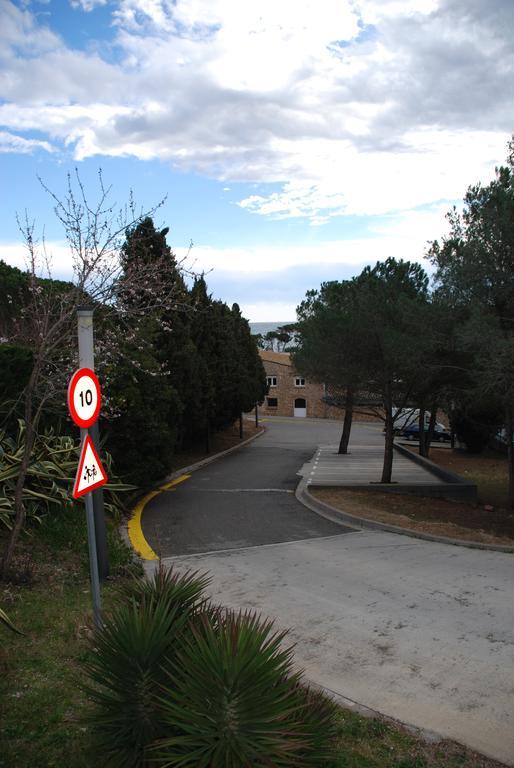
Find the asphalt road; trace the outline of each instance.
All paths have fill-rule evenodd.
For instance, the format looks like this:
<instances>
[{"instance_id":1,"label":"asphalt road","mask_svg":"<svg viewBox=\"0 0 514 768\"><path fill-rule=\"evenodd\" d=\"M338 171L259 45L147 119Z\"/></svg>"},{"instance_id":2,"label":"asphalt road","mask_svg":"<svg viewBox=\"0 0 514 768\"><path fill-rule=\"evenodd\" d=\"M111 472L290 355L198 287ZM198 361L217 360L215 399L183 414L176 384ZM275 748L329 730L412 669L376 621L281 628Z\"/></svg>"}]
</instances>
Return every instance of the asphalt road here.
<instances>
[{"instance_id":1,"label":"asphalt road","mask_svg":"<svg viewBox=\"0 0 514 768\"><path fill-rule=\"evenodd\" d=\"M310 460L320 442L338 442L341 428L340 423L309 420L308 419L266 421L267 433L241 449L193 473L189 479L152 499L145 508L142 520L143 533L150 546L160 557L207 552L331 536L340 536L354 531L320 517L299 503L293 495L299 480L297 472L304 463ZM355 433L356 439L363 429L382 440L378 427L356 426Z\"/></svg>"}]
</instances>

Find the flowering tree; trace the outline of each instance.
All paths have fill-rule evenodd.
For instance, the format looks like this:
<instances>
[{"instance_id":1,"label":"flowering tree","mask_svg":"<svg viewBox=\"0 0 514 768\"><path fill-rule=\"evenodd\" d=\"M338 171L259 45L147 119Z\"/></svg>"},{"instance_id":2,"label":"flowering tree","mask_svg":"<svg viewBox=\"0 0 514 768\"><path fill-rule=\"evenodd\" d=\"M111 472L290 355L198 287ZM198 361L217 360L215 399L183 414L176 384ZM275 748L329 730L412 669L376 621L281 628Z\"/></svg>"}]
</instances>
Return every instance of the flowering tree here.
<instances>
[{"instance_id":1,"label":"flowering tree","mask_svg":"<svg viewBox=\"0 0 514 768\"><path fill-rule=\"evenodd\" d=\"M52 280L51 258L44 240L37 240L34 224L26 218L19 223L27 251L27 272L11 299L14 303L19 302L20 310L9 317L0 330L2 341L30 348L32 352L32 369L22 395L26 434L24 448L15 490L15 520L7 540L0 567L0 576L5 577L11 564L16 544L26 520L23 492L35 440L42 413L53 405L62 409L65 402L66 385L76 357L76 311L79 306L86 304L99 308L104 319L115 312L122 296L139 291L147 285L160 286L151 300L172 307L175 285L167 280L166 265L157 260L141 265L137 272L127 275L123 270L120 254L127 229L135 226L158 208L138 213L131 195L126 206L119 208L110 201L112 190L105 186L100 170L98 177L97 203L91 204L78 172L68 176L66 194L62 199L40 182L54 202L54 212L62 226L74 275L69 282ZM113 325L102 341L100 352L115 358L122 329ZM131 312L125 301L119 317L122 321ZM137 322L131 324L131 333L136 335L139 327ZM136 309L132 312L141 319L143 314Z\"/></svg>"}]
</instances>

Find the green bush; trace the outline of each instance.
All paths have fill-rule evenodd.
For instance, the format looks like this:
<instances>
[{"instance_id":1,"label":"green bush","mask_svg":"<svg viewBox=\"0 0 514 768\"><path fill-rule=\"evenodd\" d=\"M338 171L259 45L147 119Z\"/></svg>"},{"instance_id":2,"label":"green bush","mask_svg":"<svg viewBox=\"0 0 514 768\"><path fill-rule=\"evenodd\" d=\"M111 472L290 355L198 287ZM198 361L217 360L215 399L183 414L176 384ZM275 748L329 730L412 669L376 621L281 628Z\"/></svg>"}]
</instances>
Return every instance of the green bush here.
<instances>
[{"instance_id":1,"label":"green bush","mask_svg":"<svg viewBox=\"0 0 514 768\"><path fill-rule=\"evenodd\" d=\"M123 586L120 591L122 600L134 602L138 605L146 605L155 606L159 603L165 604L170 611L180 609L186 619L208 609L209 602L204 596L204 591L210 583L210 579L207 575L194 571L188 571L179 575L173 568L167 569L160 565L155 571L152 577L143 579L135 578Z\"/></svg>"},{"instance_id":2,"label":"green bush","mask_svg":"<svg viewBox=\"0 0 514 768\"><path fill-rule=\"evenodd\" d=\"M253 614L235 614L228 612L219 627L215 628L207 620L192 632L185 647L178 655L160 701L163 722L170 735L161 740L156 750L161 765L189 768L236 768L264 766L297 766L302 764L301 753L305 746L303 729L297 715L300 705L296 692L297 677L292 672L292 648L282 648L283 633L275 633L271 622L261 620Z\"/></svg>"},{"instance_id":3,"label":"green bush","mask_svg":"<svg viewBox=\"0 0 514 768\"><path fill-rule=\"evenodd\" d=\"M151 580L134 581L120 593L120 604L96 635L94 652L86 667L91 681L88 691L96 706L91 720L104 765L127 768L157 764L185 768L257 768L267 766L326 766L330 764L336 732L335 705L325 697L306 688L292 666L292 648L282 646L285 633L275 631L272 623L250 613L235 613L212 606L203 595L208 577L189 572L182 576L160 569Z\"/></svg>"},{"instance_id":4,"label":"green bush","mask_svg":"<svg viewBox=\"0 0 514 768\"><path fill-rule=\"evenodd\" d=\"M208 583L207 578L190 572L180 576L171 571L159 569L152 580L136 580L120 593L120 606L105 620L103 628L96 633L94 654L85 667L92 684L85 688L96 705L91 724L105 765L127 768L146 765L149 746L164 733L158 707L158 696L164 668L168 668L180 648L192 619L207 606L202 592Z\"/></svg>"},{"instance_id":5,"label":"green bush","mask_svg":"<svg viewBox=\"0 0 514 768\"><path fill-rule=\"evenodd\" d=\"M22 496L28 520L40 522L42 515L54 510L70 507L74 504L71 493L79 458L80 444L72 438L55 434L51 428L36 436ZM18 431L15 437L11 437L5 431L0 431L0 524L10 529L15 515L15 490L25 446L26 431L24 422L20 419L18 423ZM130 490L132 486L123 485L113 476L110 455L105 455L105 465L110 481L104 488L106 492L106 510L116 515L121 511L122 505L118 495L120 491Z\"/></svg>"},{"instance_id":6,"label":"green bush","mask_svg":"<svg viewBox=\"0 0 514 768\"><path fill-rule=\"evenodd\" d=\"M470 405L454 411L452 415L452 423L458 440L466 444L467 450L471 453L481 453L492 439L502 424L503 411L496 403L484 405Z\"/></svg>"},{"instance_id":7,"label":"green bush","mask_svg":"<svg viewBox=\"0 0 514 768\"><path fill-rule=\"evenodd\" d=\"M338 709L334 702L325 695L299 683L296 691L300 704L297 716L302 724L305 745L303 752L303 757L307 766L322 766L326 768L331 764L335 757L335 742L339 733L337 719Z\"/></svg>"},{"instance_id":8,"label":"green bush","mask_svg":"<svg viewBox=\"0 0 514 768\"><path fill-rule=\"evenodd\" d=\"M180 402L176 392L163 376L141 371L120 363L115 370L109 374L107 389L110 399L119 411L119 417L102 423L102 433L105 437L108 450L112 455L118 473L125 481L145 487L169 474L176 444L177 432L176 426L180 413ZM150 360L144 363L150 368L154 361Z\"/></svg>"},{"instance_id":9,"label":"green bush","mask_svg":"<svg viewBox=\"0 0 514 768\"><path fill-rule=\"evenodd\" d=\"M0 422L5 429L11 433L15 433L17 426L17 418L22 415L24 405L22 395L31 374L33 363L33 354L30 349L16 345L0 343L0 391L1 395L0 406Z\"/></svg>"}]
</instances>

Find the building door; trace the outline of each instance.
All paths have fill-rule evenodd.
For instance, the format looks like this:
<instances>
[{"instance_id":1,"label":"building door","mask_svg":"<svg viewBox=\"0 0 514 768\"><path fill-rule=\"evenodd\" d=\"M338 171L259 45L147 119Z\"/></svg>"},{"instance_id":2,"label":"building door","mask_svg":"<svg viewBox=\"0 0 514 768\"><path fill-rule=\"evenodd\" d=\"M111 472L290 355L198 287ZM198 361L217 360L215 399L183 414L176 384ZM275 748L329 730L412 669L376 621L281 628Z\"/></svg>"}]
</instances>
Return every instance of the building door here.
<instances>
[{"instance_id":1,"label":"building door","mask_svg":"<svg viewBox=\"0 0 514 768\"><path fill-rule=\"evenodd\" d=\"M306 400L303 398L296 398L294 402L294 417L306 417Z\"/></svg>"}]
</instances>

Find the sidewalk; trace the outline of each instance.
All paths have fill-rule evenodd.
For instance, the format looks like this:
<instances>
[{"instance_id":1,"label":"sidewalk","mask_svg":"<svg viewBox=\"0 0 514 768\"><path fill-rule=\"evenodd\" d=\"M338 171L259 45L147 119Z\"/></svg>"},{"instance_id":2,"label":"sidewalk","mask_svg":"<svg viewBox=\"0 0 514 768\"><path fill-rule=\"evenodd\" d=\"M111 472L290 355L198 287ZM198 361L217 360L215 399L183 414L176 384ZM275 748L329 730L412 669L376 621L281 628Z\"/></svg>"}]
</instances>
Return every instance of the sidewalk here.
<instances>
[{"instance_id":1,"label":"sidewalk","mask_svg":"<svg viewBox=\"0 0 514 768\"><path fill-rule=\"evenodd\" d=\"M321 445L311 461L303 465L299 472L304 478L307 485L326 486L361 486L380 482L382 471L384 448L379 446L352 445L349 454L341 455L337 453L338 445ZM431 472L395 450L393 460L392 483L405 485L436 486L440 488L446 484L444 480L436 476Z\"/></svg>"}]
</instances>

